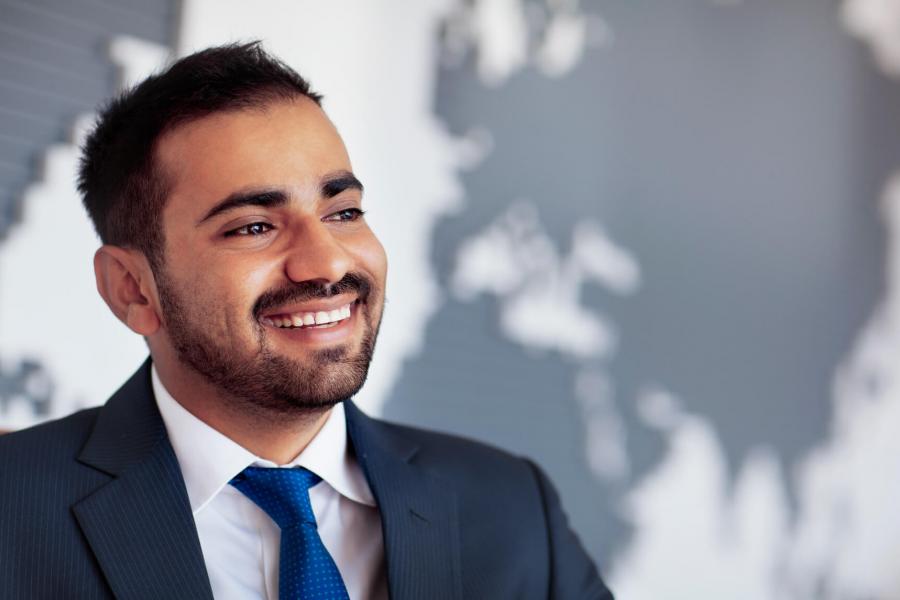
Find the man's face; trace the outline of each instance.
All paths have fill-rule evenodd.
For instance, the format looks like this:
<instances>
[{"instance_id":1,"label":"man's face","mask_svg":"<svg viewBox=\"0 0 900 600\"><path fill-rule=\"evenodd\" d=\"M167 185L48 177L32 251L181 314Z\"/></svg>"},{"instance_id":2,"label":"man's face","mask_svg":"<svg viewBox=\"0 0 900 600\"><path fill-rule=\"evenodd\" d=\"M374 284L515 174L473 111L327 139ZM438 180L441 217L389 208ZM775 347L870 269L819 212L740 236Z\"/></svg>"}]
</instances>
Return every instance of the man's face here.
<instances>
[{"instance_id":1,"label":"man's face","mask_svg":"<svg viewBox=\"0 0 900 600\"><path fill-rule=\"evenodd\" d=\"M246 409L291 412L327 407L354 394L364 382L383 308L386 259L383 249L361 215L362 190L352 173L347 152L336 130L318 106L303 97L293 101L277 101L264 108L220 113L181 126L162 137L157 149L158 162L171 181L171 191L162 215L165 238L165 262L156 274L165 334L181 364L198 372Z\"/></svg>"}]
</instances>

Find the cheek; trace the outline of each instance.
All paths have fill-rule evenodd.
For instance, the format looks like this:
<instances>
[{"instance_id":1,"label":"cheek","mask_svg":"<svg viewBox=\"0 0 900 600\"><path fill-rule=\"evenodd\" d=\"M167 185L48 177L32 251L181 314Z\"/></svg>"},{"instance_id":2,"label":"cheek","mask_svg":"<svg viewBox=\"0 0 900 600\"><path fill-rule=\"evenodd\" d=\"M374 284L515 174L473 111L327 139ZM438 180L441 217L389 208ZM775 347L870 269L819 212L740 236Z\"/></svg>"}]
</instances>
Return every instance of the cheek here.
<instances>
[{"instance_id":1,"label":"cheek","mask_svg":"<svg viewBox=\"0 0 900 600\"><path fill-rule=\"evenodd\" d=\"M234 329L245 328L254 304L260 295L265 291L268 272L258 268L251 268L237 259L218 261L214 264L208 263L195 269L193 283L196 301L202 299L206 306L206 316L226 329Z\"/></svg>"},{"instance_id":2,"label":"cheek","mask_svg":"<svg viewBox=\"0 0 900 600\"><path fill-rule=\"evenodd\" d=\"M271 288L273 272L278 270L268 266L262 266L258 264L246 265L237 260L225 265L225 270L221 275L221 279L229 289L229 294L235 302L241 302L243 308L250 308L262 294Z\"/></svg>"},{"instance_id":3,"label":"cheek","mask_svg":"<svg viewBox=\"0 0 900 600\"><path fill-rule=\"evenodd\" d=\"M387 259L385 251L382 245L374 235L370 231L367 236L358 243L355 247L355 252L359 265L374 278L376 283L383 292L384 288L387 270Z\"/></svg>"}]
</instances>

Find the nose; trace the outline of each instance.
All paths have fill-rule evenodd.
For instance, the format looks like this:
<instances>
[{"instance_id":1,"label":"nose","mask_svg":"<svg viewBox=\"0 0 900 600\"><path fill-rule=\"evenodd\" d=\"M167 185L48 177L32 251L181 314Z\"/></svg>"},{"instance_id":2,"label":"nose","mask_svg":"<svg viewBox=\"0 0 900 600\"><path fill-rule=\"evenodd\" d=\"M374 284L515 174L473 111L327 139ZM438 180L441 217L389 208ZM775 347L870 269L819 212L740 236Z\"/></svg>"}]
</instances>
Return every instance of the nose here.
<instances>
[{"instance_id":1,"label":"nose","mask_svg":"<svg viewBox=\"0 0 900 600\"><path fill-rule=\"evenodd\" d=\"M301 282L316 281L320 283L334 283L339 281L351 270L352 260L350 255L326 224L316 220L301 225L292 240L292 244L285 263L285 274L293 282Z\"/></svg>"}]
</instances>

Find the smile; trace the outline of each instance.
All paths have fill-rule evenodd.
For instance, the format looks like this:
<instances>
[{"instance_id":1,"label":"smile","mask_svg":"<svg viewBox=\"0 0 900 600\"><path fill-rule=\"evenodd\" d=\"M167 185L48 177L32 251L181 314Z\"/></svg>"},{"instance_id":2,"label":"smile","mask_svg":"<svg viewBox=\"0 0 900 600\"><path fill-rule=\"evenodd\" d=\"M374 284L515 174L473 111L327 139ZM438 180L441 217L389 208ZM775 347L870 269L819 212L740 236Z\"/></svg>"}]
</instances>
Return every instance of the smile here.
<instances>
[{"instance_id":1,"label":"smile","mask_svg":"<svg viewBox=\"0 0 900 600\"><path fill-rule=\"evenodd\" d=\"M334 327L351 316L352 302L338 308L328 311L299 312L263 317L260 320L263 324L279 328L323 328Z\"/></svg>"}]
</instances>

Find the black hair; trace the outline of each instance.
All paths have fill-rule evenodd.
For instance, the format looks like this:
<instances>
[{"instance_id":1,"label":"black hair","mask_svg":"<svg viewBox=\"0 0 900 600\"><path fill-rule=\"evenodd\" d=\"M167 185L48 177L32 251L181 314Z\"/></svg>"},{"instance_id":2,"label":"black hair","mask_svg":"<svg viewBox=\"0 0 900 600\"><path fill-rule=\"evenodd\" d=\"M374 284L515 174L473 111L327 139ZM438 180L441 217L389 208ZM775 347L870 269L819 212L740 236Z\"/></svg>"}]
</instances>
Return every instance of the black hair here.
<instances>
[{"instance_id":1,"label":"black hair","mask_svg":"<svg viewBox=\"0 0 900 600\"><path fill-rule=\"evenodd\" d=\"M164 235L161 216L169 190L166 176L154 157L156 144L163 134L180 125L218 112L260 107L275 101L305 97L321 105L321 96L311 90L308 82L290 67L264 51L259 41L208 48L180 59L162 72L152 76L113 99L101 109L95 126L83 145L78 178L78 187L87 210L102 243L142 250L154 270L163 263Z\"/></svg>"}]
</instances>

